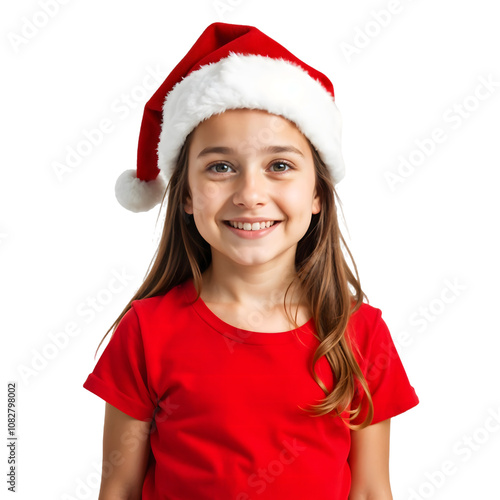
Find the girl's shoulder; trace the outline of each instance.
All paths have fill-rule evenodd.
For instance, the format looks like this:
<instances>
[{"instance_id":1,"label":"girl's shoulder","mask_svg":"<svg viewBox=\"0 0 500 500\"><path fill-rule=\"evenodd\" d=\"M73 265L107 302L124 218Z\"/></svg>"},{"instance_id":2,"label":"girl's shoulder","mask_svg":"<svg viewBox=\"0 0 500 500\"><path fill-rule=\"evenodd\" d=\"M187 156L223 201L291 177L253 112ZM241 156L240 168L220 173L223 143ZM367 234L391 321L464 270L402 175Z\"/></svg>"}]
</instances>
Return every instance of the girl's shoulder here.
<instances>
[{"instance_id":1,"label":"girl's shoulder","mask_svg":"<svg viewBox=\"0 0 500 500\"><path fill-rule=\"evenodd\" d=\"M363 302L357 310L351 314L350 322L358 326L363 326L368 327L380 321L382 315L382 311L378 308L371 305L367 303Z\"/></svg>"},{"instance_id":2,"label":"girl's shoulder","mask_svg":"<svg viewBox=\"0 0 500 500\"><path fill-rule=\"evenodd\" d=\"M188 281L187 281L175 286L166 292L155 296L139 299L132 301L131 306L139 316L150 317L150 318L157 314L161 314L163 316L172 312L177 312L190 303L189 298L189 292Z\"/></svg>"},{"instance_id":3,"label":"girl's shoulder","mask_svg":"<svg viewBox=\"0 0 500 500\"><path fill-rule=\"evenodd\" d=\"M392 338L388 328L383 318L381 309L363 302L360 307L351 315L347 329L346 334L350 340L362 350L367 350L375 345L388 344L392 344Z\"/></svg>"}]
</instances>

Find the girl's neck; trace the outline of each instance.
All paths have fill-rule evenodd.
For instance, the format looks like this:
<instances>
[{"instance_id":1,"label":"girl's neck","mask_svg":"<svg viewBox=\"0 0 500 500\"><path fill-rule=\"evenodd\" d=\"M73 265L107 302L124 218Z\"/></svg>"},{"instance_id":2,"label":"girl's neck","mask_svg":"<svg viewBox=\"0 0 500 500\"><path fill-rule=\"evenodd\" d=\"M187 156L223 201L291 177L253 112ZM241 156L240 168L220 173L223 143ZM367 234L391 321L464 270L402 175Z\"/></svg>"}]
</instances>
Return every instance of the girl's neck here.
<instances>
[{"instance_id":1,"label":"girl's neck","mask_svg":"<svg viewBox=\"0 0 500 500\"><path fill-rule=\"evenodd\" d=\"M203 273L202 298L205 302L240 305L250 307L258 307L283 304L286 291L295 276L295 270L293 262L283 266L277 266L272 264L255 266L241 266L236 263L223 259L219 259L213 256L212 262L208 269ZM291 288L287 295L287 305L298 305L299 295L298 290Z\"/></svg>"}]
</instances>

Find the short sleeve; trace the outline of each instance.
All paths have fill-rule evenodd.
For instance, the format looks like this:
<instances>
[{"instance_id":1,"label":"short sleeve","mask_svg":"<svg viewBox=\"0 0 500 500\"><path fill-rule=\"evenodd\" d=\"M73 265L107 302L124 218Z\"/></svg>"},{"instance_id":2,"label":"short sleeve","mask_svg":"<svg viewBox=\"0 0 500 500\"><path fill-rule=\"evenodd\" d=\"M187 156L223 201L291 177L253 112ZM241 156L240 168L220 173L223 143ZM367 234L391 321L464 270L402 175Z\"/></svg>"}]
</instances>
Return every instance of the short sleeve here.
<instances>
[{"instance_id":1,"label":"short sleeve","mask_svg":"<svg viewBox=\"0 0 500 500\"><path fill-rule=\"evenodd\" d=\"M409 380L388 328L382 317L379 309L371 308L372 317L359 321L355 321L353 325L353 337L358 348L357 358L370 390L374 408L374 414L372 424L391 418L408 410L420 403L417 395ZM368 400L359 383L358 390L350 408L356 408L361 400L362 413L351 423L359 424L364 420L368 410Z\"/></svg>"},{"instance_id":2,"label":"short sleeve","mask_svg":"<svg viewBox=\"0 0 500 500\"><path fill-rule=\"evenodd\" d=\"M149 392L144 348L139 321L137 314L132 306L122 318L97 363L83 385L84 388L95 394L113 406L136 419L147 421L152 419L155 406Z\"/></svg>"}]
</instances>

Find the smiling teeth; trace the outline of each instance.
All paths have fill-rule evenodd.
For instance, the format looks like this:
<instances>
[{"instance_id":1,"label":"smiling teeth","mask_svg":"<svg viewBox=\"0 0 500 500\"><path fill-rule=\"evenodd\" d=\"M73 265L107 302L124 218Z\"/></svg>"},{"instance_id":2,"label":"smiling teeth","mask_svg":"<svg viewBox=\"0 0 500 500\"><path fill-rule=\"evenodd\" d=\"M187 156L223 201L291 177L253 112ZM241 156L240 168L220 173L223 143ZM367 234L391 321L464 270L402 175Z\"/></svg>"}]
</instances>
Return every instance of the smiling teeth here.
<instances>
[{"instance_id":1,"label":"smiling teeth","mask_svg":"<svg viewBox=\"0 0 500 500\"><path fill-rule=\"evenodd\" d=\"M238 229L242 229L248 231L254 231L263 229L268 228L274 224L274 221L260 222L250 223L244 222L246 223L229 221L229 224L233 227Z\"/></svg>"}]
</instances>

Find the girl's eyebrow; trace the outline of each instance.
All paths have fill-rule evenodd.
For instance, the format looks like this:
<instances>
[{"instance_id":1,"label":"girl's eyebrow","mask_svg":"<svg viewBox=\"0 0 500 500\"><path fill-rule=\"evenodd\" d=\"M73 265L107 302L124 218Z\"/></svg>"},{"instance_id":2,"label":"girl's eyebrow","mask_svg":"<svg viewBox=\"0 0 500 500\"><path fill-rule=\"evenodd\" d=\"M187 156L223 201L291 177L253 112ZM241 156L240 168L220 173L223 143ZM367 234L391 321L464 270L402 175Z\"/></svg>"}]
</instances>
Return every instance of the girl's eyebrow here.
<instances>
[{"instance_id":1,"label":"girl's eyebrow","mask_svg":"<svg viewBox=\"0 0 500 500\"><path fill-rule=\"evenodd\" d=\"M260 149L260 152L269 154L288 153L292 153L302 157L304 157L303 153L295 147L290 145L281 146L277 145L272 146L267 146ZM225 154L234 154L236 151L232 148L221 146L214 146L212 147L206 147L198 154L198 158L205 156L212 153Z\"/></svg>"}]
</instances>

